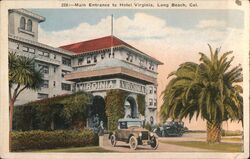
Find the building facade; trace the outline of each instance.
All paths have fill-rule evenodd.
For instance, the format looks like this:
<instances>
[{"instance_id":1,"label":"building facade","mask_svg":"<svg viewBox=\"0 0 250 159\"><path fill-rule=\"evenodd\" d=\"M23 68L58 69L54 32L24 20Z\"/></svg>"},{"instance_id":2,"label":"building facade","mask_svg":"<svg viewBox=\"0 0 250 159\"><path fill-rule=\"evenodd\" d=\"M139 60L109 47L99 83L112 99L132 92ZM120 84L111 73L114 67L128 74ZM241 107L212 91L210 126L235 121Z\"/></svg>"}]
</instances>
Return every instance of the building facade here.
<instances>
[{"instance_id":1,"label":"building facade","mask_svg":"<svg viewBox=\"0 0 250 159\"><path fill-rule=\"evenodd\" d=\"M20 95L16 102L16 106L22 104L32 101L64 94L69 94L80 90L92 93L97 101L104 100L108 90L115 89L123 90L129 92L129 94L124 102L125 118L140 118L151 124L156 124L157 114L157 74L158 65L162 64L160 61L144 53L132 46L114 36L108 36L96 39L76 43L62 46L57 48L44 44L38 42L38 26L40 22L44 22L45 18L27 10L21 9L9 10L9 52L28 57L35 58L37 68L42 69L44 76L43 84L41 90L36 91L26 90ZM143 116L138 112L137 98L139 94L145 95L145 115ZM91 118L88 126L91 126ZM104 106L106 102L101 102Z\"/></svg>"}]
</instances>

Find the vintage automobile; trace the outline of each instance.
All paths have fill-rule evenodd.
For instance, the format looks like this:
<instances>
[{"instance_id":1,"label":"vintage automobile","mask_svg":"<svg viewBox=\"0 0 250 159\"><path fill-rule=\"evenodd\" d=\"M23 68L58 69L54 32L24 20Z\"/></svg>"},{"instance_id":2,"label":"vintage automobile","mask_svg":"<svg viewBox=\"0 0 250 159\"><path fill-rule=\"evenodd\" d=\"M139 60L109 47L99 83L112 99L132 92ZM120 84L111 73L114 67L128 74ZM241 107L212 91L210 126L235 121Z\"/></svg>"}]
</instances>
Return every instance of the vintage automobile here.
<instances>
[{"instance_id":1,"label":"vintage automobile","mask_svg":"<svg viewBox=\"0 0 250 159\"><path fill-rule=\"evenodd\" d=\"M123 119L119 119L118 121L118 125L117 129L110 134L109 138L112 146L116 146L117 142L120 141L128 143L131 149L134 150L136 149L138 145L150 145L151 148L155 150L158 146L158 140L157 135L152 132L149 132L147 129L143 128L143 121L139 119L134 119L130 118L126 119L127 118Z\"/></svg>"},{"instance_id":2,"label":"vintage automobile","mask_svg":"<svg viewBox=\"0 0 250 159\"><path fill-rule=\"evenodd\" d=\"M155 133L160 137L165 137L174 136L179 137L183 135L184 131L184 123L180 121L172 121L168 122L164 124L163 125L163 126L155 128L153 131Z\"/></svg>"}]
</instances>

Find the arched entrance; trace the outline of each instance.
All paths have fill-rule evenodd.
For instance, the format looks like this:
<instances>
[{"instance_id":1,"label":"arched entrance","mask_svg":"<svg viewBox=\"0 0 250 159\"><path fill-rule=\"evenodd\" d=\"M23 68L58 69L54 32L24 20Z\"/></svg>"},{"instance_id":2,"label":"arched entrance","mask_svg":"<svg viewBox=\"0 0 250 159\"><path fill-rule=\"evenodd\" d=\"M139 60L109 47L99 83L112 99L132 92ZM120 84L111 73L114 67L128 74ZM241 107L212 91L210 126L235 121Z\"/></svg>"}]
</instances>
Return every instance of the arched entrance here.
<instances>
[{"instance_id":1,"label":"arched entrance","mask_svg":"<svg viewBox=\"0 0 250 159\"><path fill-rule=\"evenodd\" d=\"M107 118L105 110L105 101L103 97L96 95L98 96L94 96L92 105L91 106L89 110L89 114L88 127L95 127L99 126L99 125L102 120L104 125L105 129L107 125Z\"/></svg>"},{"instance_id":2,"label":"arched entrance","mask_svg":"<svg viewBox=\"0 0 250 159\"><path fill-rule=\"evenodd\" d=\"M124 118L138 118L138 114L137 105L135 98L131 96L128 96L125 100L125 105L124 103L125 110L125 114Z\"/></svg>"}]
</instances>

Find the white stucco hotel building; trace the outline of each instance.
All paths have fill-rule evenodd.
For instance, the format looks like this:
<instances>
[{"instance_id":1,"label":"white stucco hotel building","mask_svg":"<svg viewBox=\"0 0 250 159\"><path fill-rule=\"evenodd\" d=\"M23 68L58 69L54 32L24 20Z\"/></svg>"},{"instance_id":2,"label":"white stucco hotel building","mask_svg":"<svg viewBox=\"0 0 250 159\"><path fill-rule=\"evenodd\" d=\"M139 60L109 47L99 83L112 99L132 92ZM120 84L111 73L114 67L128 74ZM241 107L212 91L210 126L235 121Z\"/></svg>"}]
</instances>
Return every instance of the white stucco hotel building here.
<instances>
[{"instance_id":1,"label":"white stucco hotel building","mask_svg":"<svg viewBox=\"0 0 250 159\"><path fill-rule=\"evenodd\" d=\"M57 48L44 44L38 42L38 27L39 23L44 22L45 18L30 11L23 9L14 9L9 11L9 51L19 55L28 57L35 58L37 67L42 69L44 76L44 81L41 89L37 91L26 90L17 98L16 105L23 104L32 101L45 98L52 97L63 94L68 94L80 90L91 92L94 96L105 97L107 90L114 89L127 90L130 94L124 102L125 116L142 118L152 124L156 124L157 102L157 74L158 65L163 63L130 45L115 36L108 36L67 45ZM139 114L136 99L138 94L145 95L146 104L145 117Z\"/></svg>"}]
</instances>

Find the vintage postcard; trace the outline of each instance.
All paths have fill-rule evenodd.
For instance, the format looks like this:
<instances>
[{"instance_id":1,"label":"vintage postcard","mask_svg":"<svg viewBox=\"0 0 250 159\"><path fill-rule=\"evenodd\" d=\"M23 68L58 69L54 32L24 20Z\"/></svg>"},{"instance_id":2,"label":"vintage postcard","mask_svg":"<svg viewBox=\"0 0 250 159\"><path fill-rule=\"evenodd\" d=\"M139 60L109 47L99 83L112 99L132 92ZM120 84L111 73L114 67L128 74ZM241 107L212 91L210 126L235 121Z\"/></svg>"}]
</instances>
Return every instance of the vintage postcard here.
<instances>
[{"instance_id":1,"label":"vintage postcard","mask_svg":"<svg viewBox=\"0 0 250 159\"><path fill-rule=\"evenodd\" d=\"M249 2L242 0L173 1L169 0L126 0L108 1L92 0L14 1L0 1L1 13L0 22L1 26L0 63L1 121L0 126L1 158L132 158L249 158Z\"/></svg>"}]
</instances>

